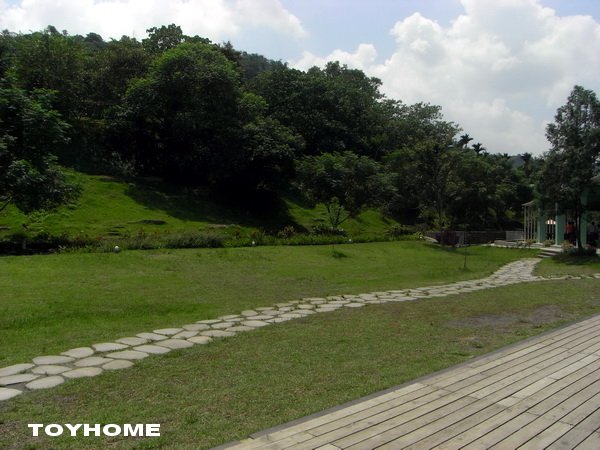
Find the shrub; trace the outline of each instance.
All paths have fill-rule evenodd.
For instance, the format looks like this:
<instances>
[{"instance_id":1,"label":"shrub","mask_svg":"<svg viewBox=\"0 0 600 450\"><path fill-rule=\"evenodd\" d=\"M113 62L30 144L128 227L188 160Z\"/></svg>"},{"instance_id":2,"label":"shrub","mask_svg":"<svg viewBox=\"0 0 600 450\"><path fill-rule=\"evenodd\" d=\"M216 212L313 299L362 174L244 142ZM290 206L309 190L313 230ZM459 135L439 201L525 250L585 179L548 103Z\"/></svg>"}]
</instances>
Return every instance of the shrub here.
<instances>
[{"instance_id":1,"label":"shrub","mask_svg":"<svg viewBox=\"0 0 600 450\"><path fill-rule=\"evenodd\" d=\"M330 227L323 224L317 224L312 227L312 233L318 235L342 236L346 236L347 234L345 230L343 229Z\"/></svg>"},{"instance_id":2,"label":"shrub","mask_svg":"<svg viewBox=\"0 0 600 450\"><path fill-rule=\"evenodd\" d=\"M417 232L416 227L399 224L398 225L394 225L387 230L386 235L393 238L415 234Z\"/></svg>"},{"instance_id":3,"label":"shrub","mask_svg":"<svg viewBox=\"0 0 600 450\"><path fill-rule=\"evenodd\" d=\"M294 227L292 226L287 226L277 233L277 237L281 239L288 239L296 235L296 231Z\"/></svg>"}]
</instances>

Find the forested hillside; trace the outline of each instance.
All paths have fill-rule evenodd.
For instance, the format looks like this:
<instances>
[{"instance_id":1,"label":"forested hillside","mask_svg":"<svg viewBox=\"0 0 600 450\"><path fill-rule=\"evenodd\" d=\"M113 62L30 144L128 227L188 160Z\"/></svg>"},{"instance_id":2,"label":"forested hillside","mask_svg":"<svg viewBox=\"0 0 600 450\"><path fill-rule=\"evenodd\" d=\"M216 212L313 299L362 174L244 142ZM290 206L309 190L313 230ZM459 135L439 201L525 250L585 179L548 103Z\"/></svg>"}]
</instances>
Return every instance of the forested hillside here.
<instances>
[{"instance_id":1,"label":"forested hillside","mask_svg":"<svg viewBox=\"0 0 600 450\"><path fill-rule=\"evenodd\" d=\"M327 217L327 225L334 228L368 208L406 224L476 229L501 229L516 226L520 219L521 204L533 198L533 175L541 162L526 152L516 160L475 142L458 124L446 121L439 106L426 103L409 104L382 95L380 80L335 62L303 72L261 55L245 53L228 43L217 44L198 36L185 36L176 24L149 29L147 38L140 40L125 36L118 40L106 40L94 33L73 36L52 28L27 34L3 33L0 37L0 193L0 210L12 205L27 213L52 207L81 196L81 187L63 174L62 167L98 175L106 175L130 182L151 177L226 207L265 210L292 197L303 205L320 204Z\"/></svg>"}]
</instances>

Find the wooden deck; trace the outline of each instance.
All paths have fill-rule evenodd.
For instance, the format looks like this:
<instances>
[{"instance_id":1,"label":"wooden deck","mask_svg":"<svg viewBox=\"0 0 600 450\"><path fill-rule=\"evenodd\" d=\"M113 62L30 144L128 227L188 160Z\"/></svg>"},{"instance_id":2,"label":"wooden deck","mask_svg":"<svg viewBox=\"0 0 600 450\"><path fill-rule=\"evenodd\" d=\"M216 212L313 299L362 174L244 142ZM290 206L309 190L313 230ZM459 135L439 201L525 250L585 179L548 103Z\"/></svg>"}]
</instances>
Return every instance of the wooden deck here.
<instances>
[{"instance_id":1,"label":"wooden deck","mask_svg":"<svg viewBox=\"0 0 600 450\"><path fill-rule=\"evenodd\" d=\"M298 421L256 434L246 440L220 447L239 450L270 449L316 449L325 450L348 449L431 449L488 449L600 449L600 315L557 330L384 392Z\"/></svg>"}]
</instances>

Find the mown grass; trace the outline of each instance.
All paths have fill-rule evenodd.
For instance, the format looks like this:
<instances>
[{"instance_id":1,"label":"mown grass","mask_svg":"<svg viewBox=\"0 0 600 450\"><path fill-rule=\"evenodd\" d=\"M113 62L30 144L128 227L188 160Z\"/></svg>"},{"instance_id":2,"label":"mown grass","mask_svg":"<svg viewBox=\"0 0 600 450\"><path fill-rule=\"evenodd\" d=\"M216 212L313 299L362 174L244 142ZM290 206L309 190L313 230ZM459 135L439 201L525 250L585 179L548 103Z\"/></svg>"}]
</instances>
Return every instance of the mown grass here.
<instances>
[{"instance_id":1,"label":"mown grass","mask_svg":"<svg viewBox=\"0 0 600 450\"><path fill-rule=\"evenodd\" d=\"M448 250L414 241L366 244L335 245L335 254L330 246L272 247L146 251L131 251L119 253L71 254L0 258L0 366L24 362L35 356L54 353L169 326L176 326L221 315L238 313L242 310L310 296L323 296L420 286L483 277L509 261L533 254L526 250L479 248L470 248L467 271L463 269L464 252Z\"/></svg>"},{"instance_id":2,"label":"mown grass","mask_svg":"<svg viewBox=\"0 0 600 450\"><path fill-rule=\"evenodd\" d=\"M600 257L597 255L560 254L544 260L535 268L535 274L541 276L554 276L571 275L576 276L600 273Z\"/></svg>"},{"instance_id":3,"label":"mown grass","mask_svg":"<svg viewBox=\"0 0 600 450\"><path fill-rule=\"evenodd\" d=\"M370 394L452 365L573 320L600 312L597 279L530 283L437 299L371 306L357 310L340 310L268 327L202 346L146 359L127 370L104 374L93 379L74 380L54 389L29 393L0 404L0 441L7 448L145 448L200 449L247 437L251 433ZM162 436L158 438L32 438L27 423L139 423L161 423Z\"/></svg>"}]
</instances>

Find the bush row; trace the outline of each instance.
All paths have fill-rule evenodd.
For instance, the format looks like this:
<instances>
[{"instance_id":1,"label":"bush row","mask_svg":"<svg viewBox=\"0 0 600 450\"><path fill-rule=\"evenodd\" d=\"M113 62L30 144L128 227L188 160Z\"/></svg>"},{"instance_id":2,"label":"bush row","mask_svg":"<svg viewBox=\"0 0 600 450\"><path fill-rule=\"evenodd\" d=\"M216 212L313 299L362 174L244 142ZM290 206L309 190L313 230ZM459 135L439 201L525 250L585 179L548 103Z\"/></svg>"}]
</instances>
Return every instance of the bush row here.
<instances>
[{"instance_id":1,"label":"bush row","mask_svg":"<svg viewBox=\"0 0 600 450\"><path fill-rule=\"evenodd\" d=\"M361 234L350 236L345 230L317 229L309 233L298 233L290 226L272 234L261 230L254 231L246 235L239 233L229 234L225 232L214 231L148 232L141 230L135 233L116 236L93 236L83 233L72 235L65 233L58 235L52 235L44 232L29 236L22 233L16 233L0 239L0 254L23 254L82 251L87 252L113 252L117 246L119 250L133 250L156 249L239 247L267 245L329 245L334 244L376 242L393 240L417 238L415 230L410 227L402 226L391 227L387 232L378 234Z\"/></svg>"}]
</instances>

